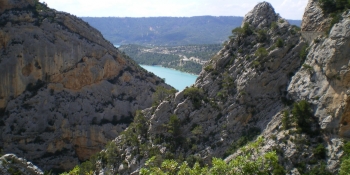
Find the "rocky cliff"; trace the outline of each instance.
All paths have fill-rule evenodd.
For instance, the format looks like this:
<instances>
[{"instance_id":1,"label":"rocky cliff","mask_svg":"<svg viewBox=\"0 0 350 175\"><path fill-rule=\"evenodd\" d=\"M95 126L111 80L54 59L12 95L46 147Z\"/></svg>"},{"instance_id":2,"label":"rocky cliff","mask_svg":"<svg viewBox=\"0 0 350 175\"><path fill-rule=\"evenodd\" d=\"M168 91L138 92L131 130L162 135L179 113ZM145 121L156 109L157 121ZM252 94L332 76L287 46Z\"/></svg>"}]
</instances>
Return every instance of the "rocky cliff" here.
<instances>
[{"instance_id":1,"label":"rocky cliff","mask_svg":"<svg viewBox=\"0 0 350 175\"><path fill-rule=\"evenodd\" d=\"M0 170L1 174L6 175L20 174L33 175L43 175L44 173L36 166L29 162L25 159L17 157L16 155L11 154L7 154L5 155L0 157Z\"/></svg>"},{"instance_id":2,"label":"rocky cliff","mask_svg":"<svg viewBox=\"0 0 350 175\"><path fill-rule=\"evenodd\" d=\"M329 23L331 19L323 13L316 0L310 0L303 19L302 31L298 28L290 25L287 21L275 13L273 7L267 2L260 3L250 12L245 16L241 28L233 29L233 35L221 51L208 62L193 86L162 102L159 106L146 109L139 113L135 122L126 130L124 134L115 139L115 147L111 146L105 149L102 153L112 154L115 161L103 161L97 166L100 172L128 174L138 171L149 157L155 156L158 162L164 159L175 159L179 161L210 163L212 157L223 157L228 161L235 158L235 153L239 148L259 135L264 137L264 145L259 149L263 152L274 150L278 153L280 163L288 174L315 173L319 172L333 174L339 170L343 141L349 138L348 93L349 49L349 11L342 12L342 18L333 26ZM312 37L302 37L301 32L312 32ZM331 28L330 33L327 33L327 28ZM148 123L145 127L140 123Z\"/></svg>"},{"instance_id":3,"label":"rocky cliff","mask_svg":"<svg viewBox=\"0 0 350 175\"><path fill-rule=\"evenodd\" d=\"M102 149L108 141L114 138L131 123L136 110L142 109L152 106L152 95L157 86L169 87L159 78L141 68L102 37L101 33L78 18L66 13L56 11L37 1L17 0L0 0L0 127L0 146L5 153L14 153L33 162L44 170L54 169L63 170L69 169Z\"/></svg>"}]
</instances>

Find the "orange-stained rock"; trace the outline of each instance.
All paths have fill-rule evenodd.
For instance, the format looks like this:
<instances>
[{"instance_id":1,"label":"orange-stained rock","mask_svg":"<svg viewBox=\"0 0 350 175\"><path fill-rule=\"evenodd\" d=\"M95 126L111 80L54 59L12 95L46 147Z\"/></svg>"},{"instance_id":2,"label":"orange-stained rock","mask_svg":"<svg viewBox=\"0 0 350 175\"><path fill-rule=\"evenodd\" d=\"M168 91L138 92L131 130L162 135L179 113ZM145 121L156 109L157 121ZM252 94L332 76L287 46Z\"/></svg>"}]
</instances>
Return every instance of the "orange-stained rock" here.
<instances>
[{"instance_id":1,"label":"orange-stained rock","mask_svg":"<svg viewBox=\"0 0 350 175\"><path fill-rule=\"evenodd\" d=\"M7 153L14 153L33 162L45 171L53 168L66 171L103 149L106 143L119 135L130 123L136 110L144 109L151 106L153 90L159 85L170 89L168 85L161 83L161 79L149 74L124 55L109 42L104 39L101 33L80 19L69 14L49 9L38 11L34 14L35 9L30 6L35 0L0 0L0 21L8 21L0 29L0 147Z\"/></svg>"}]
</instances>

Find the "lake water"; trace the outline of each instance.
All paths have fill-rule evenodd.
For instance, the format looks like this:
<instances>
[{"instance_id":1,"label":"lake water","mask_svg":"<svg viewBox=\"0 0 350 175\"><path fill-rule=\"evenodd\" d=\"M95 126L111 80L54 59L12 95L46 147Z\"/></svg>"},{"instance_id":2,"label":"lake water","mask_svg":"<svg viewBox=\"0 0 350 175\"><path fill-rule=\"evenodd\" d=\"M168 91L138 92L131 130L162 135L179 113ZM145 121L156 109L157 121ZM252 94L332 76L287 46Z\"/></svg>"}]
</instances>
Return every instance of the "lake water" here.
<instances>
[{"instance_id":1,"label":"lake water","mask_svg":"<svg viewBox=\"0 0 350 175\"><path fill-rule=\"evenodd\" d=\"M171 69L159 66L139 65L142 67L147 70L147 71L152 72L156 75L162 78L164 78L166 83L172 86L176 89L180 91L181 91L186 88L187 85L188 87L195 83L196 80L198 76Z\"/></svg>"}]
</instances>

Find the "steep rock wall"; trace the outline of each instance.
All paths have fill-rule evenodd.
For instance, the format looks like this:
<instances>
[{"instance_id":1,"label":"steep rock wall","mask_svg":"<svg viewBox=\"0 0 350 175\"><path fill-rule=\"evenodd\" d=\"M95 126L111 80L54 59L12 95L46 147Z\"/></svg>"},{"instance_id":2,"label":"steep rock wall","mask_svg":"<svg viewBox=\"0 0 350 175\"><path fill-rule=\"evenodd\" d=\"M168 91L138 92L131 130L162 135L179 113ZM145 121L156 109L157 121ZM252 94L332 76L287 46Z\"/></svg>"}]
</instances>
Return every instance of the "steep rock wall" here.
<instances>
[{"instance_id":1,"label":"steep rock wall","mask_svg":"<svg viewBox=\"0 0 350 175\"><path fill-rule=\"evenodd\" d=\"M53 10L38 2L34 4L23 0L23 5L13 5L12 1L0 1L8 4L5 11L0 13L0 129L0 145L6 153L14 153L33 162L45 170L53 169L60 171L69 169L102 149L108 141L116 137L132 121L135 111L149 107L152 103L152 94L158 85L170 88L159 78L141 68L107 41L103 37L99 32L80 19L69 14Z\"/></svg>"},{"instance_id":2,"label":"steep rock wall","mask_svg":"<svg viewBox=\"0 0 350 175\"><path fill-rule=\"evenodd\" d=\"M285 169L287 174L299 174L318 170L325 173L337 173L340 165L343 141L348 138L349 114L348 82L349 46L349 11L344 12L341 20L332 27L328 36L325 31L329 26L329 20L319 7L318 1L310 0L305 13L301 31L290 25L283 19L274 13L273 7L267 2L259 3L252 11L247 14L240 30L234 30L234 34L221 51L210 60L202 71L193 87L189 88L162 102L156 107L145 109L142 114L148 124L146 133L137 135L138 143L143 146L131 144L124 134L115 139L119 156L117 162L109 167L102 164L99 169L101 173L109 171L125 174L136 173L144 164L150 154L141 151L149 144L149 150L160 150L157 159L173 158L190 161L194 159L209 163L212 157L226 157L226 161L234 159L237 154L232 154L227 157L226 151L239 144L251 134L259 135L257 131L262 131L260 135L265 139L264 145L259 149L263 152L274 150L279 153L280 163ZM306 41L301 36L301 32L309 32L315 34ZM299 114L298 108L299 104L305 104L306 109ZM307 118L304 123L298 121L300 116ZM321 154L317 152L317 148L324 148ZM173 126L177 126L179 131L175 132ZM306 50L306 59L301 55ZM135 128L130 128L125 131L136 130Z\"/></svg>"}]
</instances>

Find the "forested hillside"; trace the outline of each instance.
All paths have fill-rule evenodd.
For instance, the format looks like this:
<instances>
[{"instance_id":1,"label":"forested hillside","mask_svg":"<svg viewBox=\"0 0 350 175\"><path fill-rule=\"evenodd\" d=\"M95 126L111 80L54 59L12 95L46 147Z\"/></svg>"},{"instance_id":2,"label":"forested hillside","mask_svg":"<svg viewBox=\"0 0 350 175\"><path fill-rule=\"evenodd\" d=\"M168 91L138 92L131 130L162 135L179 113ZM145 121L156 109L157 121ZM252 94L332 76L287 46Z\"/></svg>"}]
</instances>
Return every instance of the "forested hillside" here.
<instances>
[{"instance_id":1,"label":"forested hillside","mask_svg":"<svg viewBox=\"0 0 350 175\"><path fill-rule=\"evenodd\" d=\"M122 44L157 45L177 45L200 44L220 44L227 39L227 37L231 34L231 30L241 25L243 17L227 16L223 17L205 16L200 16L196 17L150 17L146 18L114 17L82 17L82 19L100 31L104 36L108 40L115 44ZM290 23L300 26L301 22L300 20L290 20Z\"/></svg>"}]
</instances>

